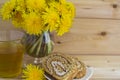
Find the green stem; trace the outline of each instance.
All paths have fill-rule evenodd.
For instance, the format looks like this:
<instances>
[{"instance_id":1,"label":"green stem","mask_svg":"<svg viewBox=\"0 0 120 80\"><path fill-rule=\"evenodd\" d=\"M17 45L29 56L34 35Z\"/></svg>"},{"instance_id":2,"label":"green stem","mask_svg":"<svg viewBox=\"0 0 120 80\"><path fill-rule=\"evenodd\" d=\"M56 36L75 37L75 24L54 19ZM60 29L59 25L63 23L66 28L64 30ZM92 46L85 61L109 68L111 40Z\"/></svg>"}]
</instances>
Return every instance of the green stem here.
<instances>
[{"instance_id":1,"label":"green stem","mask_svg":"<svg viewBox=\"0 0 120 80\"><path fill-rule=\"evenodd\" d=\"M30 50L30 53L34 52L35 49L38 44L42 42L41 41L43 37L43 35L41 35L39 39L38 38L37 42L35 42L34 46L33 44Z\"/></svg>"},{"instance_id":2,"label":"green stem","mask_svg":"<svg viewBox=\"0 0 120 80\"><path fill-rule=\"evenodd\" d=\"M52 49L52 45L51 40L48 44L47 42L47 46L48 48L47 53L50 53Z\"/></svg>"},{"instance_id":3,"label":"green stem","mask_svg":"<svg viewBox=\"0 0 120 80\"><path fill-rule=\"evenodd\" d=\"M43 35L40 36L40 40L37 50L36 55L39 55L39 51L40 52L43 39Z\"/></svg>"}]
</instances>

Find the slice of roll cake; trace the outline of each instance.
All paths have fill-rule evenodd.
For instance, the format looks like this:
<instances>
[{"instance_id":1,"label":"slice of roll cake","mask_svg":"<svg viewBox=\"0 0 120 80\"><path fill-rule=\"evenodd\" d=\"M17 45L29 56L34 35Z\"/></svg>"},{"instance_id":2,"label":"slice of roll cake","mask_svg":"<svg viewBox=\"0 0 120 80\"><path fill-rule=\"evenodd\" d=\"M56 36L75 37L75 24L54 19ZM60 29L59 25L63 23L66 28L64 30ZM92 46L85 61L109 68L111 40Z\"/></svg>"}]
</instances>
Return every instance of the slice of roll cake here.
<instances>
[{"instance_id":1,"label":"slice of roll cake","mask_svg":"<svg viewBox=\"0 0 120 80\"><path fill-rule=\"evenodd\" d=\"M85 76L86 72L86 67L84 63L82 62L77 58L72 58L75 60L78 70L78 72L74 79L79 79Z\"/></svg>"},{"instance_id":2,"label":"slice of roll cake","mask_svg":"<svg viewBox=\"0 0 120 80\"><path fill-rule=\"evenodd\" d=\"M53 53L55 54L51 54L43 59L42 64L42 65L46 72L48 74L55 78L55 79L52 80L73 80L73 78L77 75L78 71L78 70L77 66L79 66L74 64L77 64L73 61L76 61L72 59L72 57L62 54L61 54Z\"/></svg>"}]
</instances>

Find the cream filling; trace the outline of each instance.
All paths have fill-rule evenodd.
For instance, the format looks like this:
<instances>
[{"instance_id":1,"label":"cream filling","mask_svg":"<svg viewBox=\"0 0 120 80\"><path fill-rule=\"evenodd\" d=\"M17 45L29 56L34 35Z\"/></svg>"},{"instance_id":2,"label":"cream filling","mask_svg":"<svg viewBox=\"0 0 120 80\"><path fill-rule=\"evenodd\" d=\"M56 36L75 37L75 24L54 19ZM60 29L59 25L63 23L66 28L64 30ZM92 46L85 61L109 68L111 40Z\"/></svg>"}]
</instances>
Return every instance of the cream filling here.
<instances>
[{"instance_id":1,"label":"cream filling","mask_svg":"<svg viewBox=\"0 0 120 80\"><path fill-rule=\"evenodd\" d=\"M68 69L65 69L64 65L60 62L56 61L53 61L51 62L54 70L57 75L61 76L65 75L68 71ZM63 70L59 70L58 68L59 67Z\"/></svg>"}]
</instances>

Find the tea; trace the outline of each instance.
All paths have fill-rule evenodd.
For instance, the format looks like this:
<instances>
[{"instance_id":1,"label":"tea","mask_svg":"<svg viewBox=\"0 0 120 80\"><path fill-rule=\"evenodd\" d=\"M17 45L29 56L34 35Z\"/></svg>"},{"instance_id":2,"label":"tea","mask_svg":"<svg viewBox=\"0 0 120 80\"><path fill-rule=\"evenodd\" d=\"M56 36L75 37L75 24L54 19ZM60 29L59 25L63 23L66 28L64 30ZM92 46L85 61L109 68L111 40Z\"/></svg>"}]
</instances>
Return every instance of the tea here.
<instances>
[{"instance_id":1,"label":"tea","mask_svg":"<svg viewBox=\"0 0 120 80\"><path fill-rule=\"evenodd\" d=\"M15 77L19 75L21 71L22 63L22 59L24 51L23 46L19 43L17 43L13 41L14 42L0 42L0 77Z\"/></svg>"}]
</instances>

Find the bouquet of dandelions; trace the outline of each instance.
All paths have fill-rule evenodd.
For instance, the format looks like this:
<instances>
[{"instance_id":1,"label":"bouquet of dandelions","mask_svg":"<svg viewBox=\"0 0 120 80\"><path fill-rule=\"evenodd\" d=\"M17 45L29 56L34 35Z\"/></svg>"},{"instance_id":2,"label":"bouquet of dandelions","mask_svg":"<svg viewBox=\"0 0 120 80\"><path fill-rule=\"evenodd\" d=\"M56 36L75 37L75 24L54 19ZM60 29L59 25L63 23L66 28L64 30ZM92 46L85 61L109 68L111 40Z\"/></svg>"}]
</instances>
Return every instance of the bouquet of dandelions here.
<instances>
[{"instance_id":1,"label":"bouquet of dandelions","mask_svg":"<svg viewBox=\"0 0 120 80\"><path fill-rule=\"evenodd\" d=\"M27 45L27 50L28 48L31 53L33 52L39 55L39 54L41 50L41 45L44 46L41 42L44 38L45 41L43 41L49 43L46 47L48 48L44 49L43 47L42 51L47 49L48 54L51 50L51 46L50 40L48 34L46 34L46 32L50 32L54 31L60 36L64 34L66 32L68 32L72 24L73 19L74 17L75 9L74 5L70 2L67 2L66 0L11 0L7 2L2 6L2 7L0 11L2 16L3 20L11 20L13 24L15 27L23 29L28 35L33 37L27 38L26 42L31 44ZM31 41L37 42L32 44L35 44L31 46L32 42ZM39 47L39 49L36 49L36 47ZM32 39L35 38L35 40ZM38 37L41 36L43 37ZM36 52L34 52L35 50Z\"/></svg>"}]
</instances>

